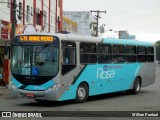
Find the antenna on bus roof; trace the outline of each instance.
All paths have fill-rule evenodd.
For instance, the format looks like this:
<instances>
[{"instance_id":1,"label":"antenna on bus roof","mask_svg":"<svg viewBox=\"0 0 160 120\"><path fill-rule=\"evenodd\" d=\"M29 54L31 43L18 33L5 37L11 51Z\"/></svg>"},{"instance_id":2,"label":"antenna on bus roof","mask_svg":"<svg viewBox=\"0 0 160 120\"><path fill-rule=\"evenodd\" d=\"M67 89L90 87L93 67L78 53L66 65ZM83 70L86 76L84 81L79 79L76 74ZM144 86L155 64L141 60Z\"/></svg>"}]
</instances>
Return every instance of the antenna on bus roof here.
<instances>
[{"instance_id":1,"label":"antenna on bus roof","mask_svg":"<svg viewBox=\"0 0 160 120\"><path fill-rule=\"evenodd\" d=\"M32 34L36 33L36 30L33 25L30 24L28 25L24 28L24 34Z\"/></svg>"}]
</instances>

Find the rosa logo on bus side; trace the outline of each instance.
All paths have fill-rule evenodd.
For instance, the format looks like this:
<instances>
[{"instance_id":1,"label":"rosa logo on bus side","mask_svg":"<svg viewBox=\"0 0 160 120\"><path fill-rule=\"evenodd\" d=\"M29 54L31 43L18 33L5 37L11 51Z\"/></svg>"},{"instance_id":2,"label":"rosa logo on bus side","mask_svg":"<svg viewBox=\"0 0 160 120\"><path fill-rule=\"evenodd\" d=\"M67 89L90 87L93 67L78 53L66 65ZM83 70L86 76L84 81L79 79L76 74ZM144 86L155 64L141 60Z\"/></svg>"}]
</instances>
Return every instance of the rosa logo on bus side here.
<instances>
[{"instance_id":1,"label":"rosa logo on bus side","mask_svg":"<svg viewBox=\"0 0 160 120\"><path fill-rule=\"evenodd\" d=\"M97 71L97 80L99 78L104 79L109 78L113 78L115 74L115 70L109 70L111 71L107 70L107 66L106 65L102 68L98 68Z\"/></svg>"}]
</instances>

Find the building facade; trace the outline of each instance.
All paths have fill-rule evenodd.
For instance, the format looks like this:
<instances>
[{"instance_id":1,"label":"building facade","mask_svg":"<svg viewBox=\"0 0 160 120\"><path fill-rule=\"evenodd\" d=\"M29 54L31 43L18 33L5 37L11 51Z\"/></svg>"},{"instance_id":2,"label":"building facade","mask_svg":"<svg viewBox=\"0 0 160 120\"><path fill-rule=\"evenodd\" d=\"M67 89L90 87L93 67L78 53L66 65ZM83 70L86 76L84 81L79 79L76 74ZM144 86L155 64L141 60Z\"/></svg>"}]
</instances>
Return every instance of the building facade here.
<instances>
[{"instance_id":1,"label":"building facade","mask_svg":"<svg viewBox=\"0 0 160 120\"><path fill-rule=\"evenodd\" d=\"M73 21L77 22L78 26L77 31L78 29L78 35L89 36L91 36L93 28L92 30L92 24L93 18L91 12L87 11L63 11L63 14L64 16L69 18Z\"/></svg>"},{"instance_id":2,"label":"building facade","mask_svg":"<svg viewBox=\"0 0 160 120\"><path fill-rule=\"evenodd\" d=\"M120 39L135 39L137 37L135 35L131 35L127 32L129 31L120 30L122 31L118 31L119 40Z\"/></svg>"},{"instance_id":3,"label":"building facade","mask_svg":"<svg viewBox=\"0 0 160 120\"><path fill-rule=\"evenodd\" d=\"M63 16L62 19L63 23L62 21L62 32L70 33L77 34L78 34L78 29L77 31L78 25L78 23L74 21L67 17Z\"/></svg>"},{"instance_id":4,"label":"building facade","mask_svg":"<svg viewBox=\"0 0 160 120\"><path fill-rule=\"evenodd\" d=\"M62 30L62 6L63 0L16 0L16 34L22 34L26 26L32 24L35 29L38 32L52 32L50 33L58 32ZM0 0L0 76L2 75L3 78L0 78L1 79L2 79L7 83L8 83L9 71L9 57L5 55L4 54L4 48L7 43L7 41L11 41L12 25L13 17L12 19L13 13L13 0Z\"/></svg>"}]
</instances>

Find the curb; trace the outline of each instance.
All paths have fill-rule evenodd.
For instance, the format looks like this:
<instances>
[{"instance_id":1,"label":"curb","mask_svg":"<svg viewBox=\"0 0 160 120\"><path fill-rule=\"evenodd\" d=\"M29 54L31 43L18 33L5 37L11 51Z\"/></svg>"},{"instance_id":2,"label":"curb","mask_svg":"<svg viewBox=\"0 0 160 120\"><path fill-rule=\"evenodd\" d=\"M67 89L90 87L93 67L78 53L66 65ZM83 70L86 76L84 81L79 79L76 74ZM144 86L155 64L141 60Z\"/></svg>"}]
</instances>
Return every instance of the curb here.
<instances>
[{"instance_id":1,"label":"curb","mask_svg":"<svg viewBox=\"0 0 160 120\"><path fill-rule=\"evenodd\" d=\"M8 89L8 86L0 86L0 89Z\"/></svg>"}]
</instances>

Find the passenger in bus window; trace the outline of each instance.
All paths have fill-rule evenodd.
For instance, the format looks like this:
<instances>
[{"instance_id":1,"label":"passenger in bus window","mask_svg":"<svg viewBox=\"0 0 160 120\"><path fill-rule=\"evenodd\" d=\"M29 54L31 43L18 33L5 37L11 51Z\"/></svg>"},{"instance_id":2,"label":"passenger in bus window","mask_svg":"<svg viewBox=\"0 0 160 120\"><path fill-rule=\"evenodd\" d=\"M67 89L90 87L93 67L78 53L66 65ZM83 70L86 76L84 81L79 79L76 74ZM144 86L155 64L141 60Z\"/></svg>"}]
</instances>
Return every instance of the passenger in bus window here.
<instances>
[{"instance_id":1,"label":"passenger in bus window","mask_svg":"<svg viewBox=\"0 0 160 120\"><path fill-rule=\"evenodd\" d=\"M80 53L84 53L84 48L82 46L80 49Z\"/></svg>"},{"instance_id":2,"label":"passenger in bus window","mask_svg":"<svg viewBox=\"0 0 160 120\"><path fill-rule=\"evenodd\" d=\"M97 46L93 45L91 47L91 53L95 53L96 51L96 47Z\"/></svg>"},{"instance_id":3,"label":"passenger in bus window","mask_svg":"<svg viewBox=\"0 0 160 120\"><path fill-rule=\"evenodd\" d=\"M96 61L96 56L94 55L90 55L90 63L95 63Z\"/></svg>"},{"instance_id":4,"label":"passenger in bus window","mask_svg":"<svg viewBox=\"0 0 160 120\"><path fill-rule=\"evenodd\" d=\"M65 64L69 64L69 58L67 56L65 59Z\"/></svg>"}]
</instances>

